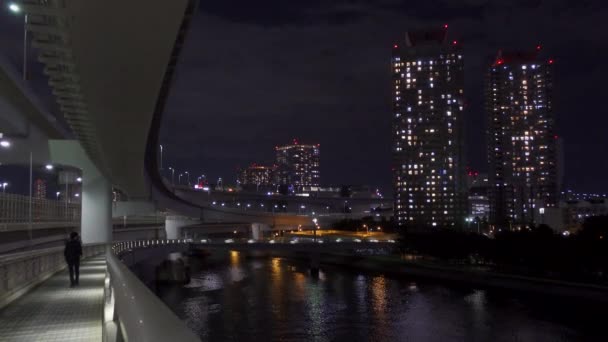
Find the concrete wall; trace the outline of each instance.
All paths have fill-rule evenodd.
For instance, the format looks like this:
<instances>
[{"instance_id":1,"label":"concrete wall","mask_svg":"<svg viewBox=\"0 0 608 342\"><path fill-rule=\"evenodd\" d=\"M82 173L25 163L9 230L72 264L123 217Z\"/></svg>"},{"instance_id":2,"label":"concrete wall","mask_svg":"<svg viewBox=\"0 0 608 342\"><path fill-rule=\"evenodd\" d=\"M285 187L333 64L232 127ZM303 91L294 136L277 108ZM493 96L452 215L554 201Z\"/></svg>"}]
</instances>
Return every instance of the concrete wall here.
<instances>
[{"instance_id":1,"label":"concrete wall","mask_svg":"<svg viewBox=\"0 0 608 342\"><path fill-rule=\"evenodd\" d=\"M154 203L149 201L124 201L120 202L112 202L112 218L127 216L154 216L156 213L156 207Z\"/></svg>"}]
</instances>

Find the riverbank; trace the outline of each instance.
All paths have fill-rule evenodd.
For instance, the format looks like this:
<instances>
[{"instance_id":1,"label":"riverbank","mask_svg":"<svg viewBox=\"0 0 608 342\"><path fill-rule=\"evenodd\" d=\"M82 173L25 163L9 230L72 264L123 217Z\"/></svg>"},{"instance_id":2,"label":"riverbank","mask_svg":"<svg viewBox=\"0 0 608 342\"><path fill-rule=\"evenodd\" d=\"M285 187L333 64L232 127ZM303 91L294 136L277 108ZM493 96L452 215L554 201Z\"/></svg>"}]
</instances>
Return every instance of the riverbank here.
<instances>
[{"instance_id":1,"label":"riverbank","mask_svg":"<svg viewBox=\"0 0 608 342\"><path fill-rule=\"evenodd\" d=\"M526 276L506 274L489 271L446 266L434 265L403 260L396 257L382 256L352 256L323 254L320 260L321 264L337 266L373 272L379 272L394 276L406 276L461 283L484 287L536 293L555 296L563 296L572 298L608 302L608 287L597 285Z\"/></svg>"}]
</instances>

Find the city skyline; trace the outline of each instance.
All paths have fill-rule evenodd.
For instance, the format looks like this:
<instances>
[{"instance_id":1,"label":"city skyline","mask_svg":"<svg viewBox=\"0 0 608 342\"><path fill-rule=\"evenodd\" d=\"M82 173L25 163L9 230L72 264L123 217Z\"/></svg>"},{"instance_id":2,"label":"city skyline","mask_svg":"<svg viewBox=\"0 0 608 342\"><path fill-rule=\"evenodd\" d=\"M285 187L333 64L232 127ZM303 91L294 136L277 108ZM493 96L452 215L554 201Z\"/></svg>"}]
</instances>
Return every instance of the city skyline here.
<instances>
[{"instance_id":1,"label":"city skyline","mask_svg":"<svg viewBox=\"0 0 608 342\"><path fill-rule=\"evenodd\" d=\"M178 74L169 101L161 139L166 149L166 162L179 169L202 170L212 178L228 178L238 168L264 158L265 150L294 136L321 143L325 148L321 160L324 183L368 184L380 187L386 192L391 188L390 152L391 138L380 133L391 128L390 89L385 85L390 78L390 49L409 27L450 25L467 54L465 88L466 99L465 122L468 166L486 173L486 140L484 131L472 129L484 125L483 80L486 59L500 49L517 49L542 44L555 58L555 75L560 81L555 91L559 135L564 139L565 161L576 159L576 163L566 163L564 188L582 192L608 192L608 181L601 176L608 171L608 162L594 157L595 144L604 145L598 123L603 123L600 87L593 87L606 66L594 55L605 50L599 37L584 35L584 26L603 27L597 2L588 2L569 9L563 21L544 16L542 21L526 20L538 14L568 8L564 2L513 5L484 2L457 5L440 2L430 11L429 5L417 4L405 8L399 5L368 2L347 6L343 3L310 5L294 4L292 9L277 4L269 17L250 4L233 1L228 4L212 4L202 3L188 40L178 66ZM19 18L2 11L2 47L8 61L18 68L21 58ZM52 95L45 91L46 76L42 74L42 67L31 54L30 67L33 87L46 102L53 103ZM570 49L580 36L586 36L586 43ZM240 101L229 101L233 94L243 95ZM517 22L522 25L508 25L508 32L503 29L507 22ZM336 132L353 132L351 136L342 134L338 139ZM278 137L271 139L265 130L270 130ZM247 31L246 39L238 39L243 30ZM289 46L289 51L280 52L280 46ZM324 82L317 82L319 73L324 75ZM244 50L251 57L244 63ZM357 162L362 157L366 163Z\"/></svg>"},{"instance_id":2,"label":"city skyline","mask_svg":"<svg viewBox=\"0 0 608 342\"><path fill-rule=\"evenodd\" d=\"M581 32L547 17L541 23L526 19L536 14L561 8L560 3L544 3L537 6L487 4L455 5L438 4L432 16L415 17L426 10L424 5L415 4L407 11L397 5L393 10L374 3L358 3L351 13L338 4L293 6L309 10L305 13L279 6L273 9L272 16L264 15L253 6L243 3L228 5L201 4L204 19L194 25L191 40L184 51L183 68L197 73L202 78L214 78L215 72L208 73L211 65L239 79L247 75L242 85L219 80L221 86L210 89L203 84L193 93L191 80L177 81L173 97L175 119L189 123L175 123L163 133L168 150L181 149L183 139L170 133L192 125L192 111L177 104L201 95L213 107L212 112L222 115L208 117L200 127L230 127L229 137L211 132L210 137L190 140L201 141L196 163L215 174L232 175L235 168L263 158L263 151L293 136L320 143L325 147L321 160L324 183L378 184L386 193L391 187L390 153L391 138L383 135L391 126L390 91L390 50L409 27L449 25L463 45L466 71L465 88L466 99L465 122L468 166L486 173L487 163L483 85L486 61L499 49L516 49L541 45L555 57L556 76L559 80L556 103L559 135L564 138L566 160L581 159L580 163L567 163L566 186L581 192L607 192L608 184L601 176L608 168L604 161L596 161L590 151L602 133L584 121L599 120L592 111L580 111L575 103L585 103L587 108L602 109L597 97L599 90L591 88L585 93L571 85L588 83L583 80L590 77L588 69L605 67L590 55L600 47L584 44L575 52L570 48ZM215 98L221 99L231 92L239 94L247 105L214 106ZM475 19L462 7L487 13L483 19ZM233 43L237 32L247 29L246 42ZM179 151L178 163L187 164L192 158ZM206 57L209 49L227 58L223 59ZM221 39L205 32L222 30ZM506 21L522 23L509 26L508 35L504 29ZM585 119L579 124L570 113ZM582 6L577 12L589 12L593 10ZM206 49L200 51L196 46L203 41ZM250 88L256 89L255 96L247 93ZM248 129L236 127L242 121ZM257 13L248 19L245 12ZM331 16L344 16L343 22ZM568 21L582 24L577 18ZM576 72L569 65L578 65ZM272 131L272 139L265 131ZM319 26L324 28L321 36ZM324 81L319 83L321 73Z\"/></svg>"},{"instance_id":3,"label":"city skyline","mask_svg":"<svg viewBox=\"0 0 608 342\"><path fill-rule=\"evenodd\" d=\"M600 152L608 148L604 99L608 29L608 5L601 0L440 0L412 3L401 0L269 1L68 1L20 0L3 2L0 14L0 293L0 340L165 341L490 341L608 340L602 320L608 293L608 162Z\"/></svg>"}]
</instances>

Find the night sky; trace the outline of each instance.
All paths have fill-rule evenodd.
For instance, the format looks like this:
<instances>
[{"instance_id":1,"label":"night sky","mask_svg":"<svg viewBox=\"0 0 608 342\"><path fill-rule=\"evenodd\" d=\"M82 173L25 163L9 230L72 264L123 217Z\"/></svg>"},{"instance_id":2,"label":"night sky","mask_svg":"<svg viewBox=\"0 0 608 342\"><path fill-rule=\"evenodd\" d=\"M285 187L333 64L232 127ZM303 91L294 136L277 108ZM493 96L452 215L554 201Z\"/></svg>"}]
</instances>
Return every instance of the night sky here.
<instances>
[{"instance_id":1,"label":"night sky","mask_svg":"<svg viewBox=\"0 0 608 342\"><path fill-rule=\"evenodd\" d=\"M221 1L202 1L183 50L165 116L161 136L165 151L165 165L196 174L205 173L212 181L222 176L226 182L234 182L237 169L253 162L271 164L274 159L274 146L293 140L321 144L321 181L325 184L367 184L389 190L391 181L391 129L390 58L392 45L403 40L404 32L410 28L438 27L447 22L450 37L464 44L467 108L465 112L468 165L481 171L486 171L483 83L486 61L500 49L533 49L538 43L556 61L554 78L555 92L554 105L559 135L565 140L565 186L581 192L608 192L608 162L603 151L608 150L608 141L604 133L608 120L603 104L608 76L608 4L600 0L495 1L491 0L381 1L247 1L225 0ZM3 54L19 69L20 65L21 21L4 12L0 14L0 47ZM36 89L50 102L42 74L33 77Z\"/></svg>"}]
</instances>

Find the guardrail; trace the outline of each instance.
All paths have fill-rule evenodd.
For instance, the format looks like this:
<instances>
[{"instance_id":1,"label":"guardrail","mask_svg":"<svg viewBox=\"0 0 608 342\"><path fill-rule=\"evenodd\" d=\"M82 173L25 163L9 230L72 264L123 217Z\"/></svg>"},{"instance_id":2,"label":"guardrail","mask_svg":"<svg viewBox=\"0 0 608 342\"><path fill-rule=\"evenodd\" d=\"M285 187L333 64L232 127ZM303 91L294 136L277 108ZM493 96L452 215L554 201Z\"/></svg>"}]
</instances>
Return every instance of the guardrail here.
<instances>
[{"instance_id":1,"label":"guardrail","mask_svg":"<svg viewBox=\"0 0 608 342\"><path fill-rule=\"evenodd\" d=\"M48 278L58 271L66 267L63 253L64 247L55 247L0 256L0 308L5 306ZM83 245L83 256L86 257L102 253L106 247L103 244Z\"/></svg>"},{"instance_id":2,"label":"guardrail","mask_svg":"<svg viewBox=\"0 0 608 342\"><path fill-rule=\"evenodd\" d=\"M81 215L81 207L80 203L66 203L65 201L45 199L31 198L32 208L32 223L57 222L79 223ZM0 193L0 228L9 223L30 223L30 199L28 196L6 193Z\"/></svg>"},{"instance_id":3,"label":"guardrail","mask_svg":"<svg viewBox=\"0 0 608 342\"><path fill-rule=\"evenodd\" d=\"M143 241L122 243L123 248L117 248L118 244L107 248L106 254L108 274L107 272L105 291L106 295L104 315L104 329L105 341L145 341L154 342L177 341L201 341L198 337L151 291L120 261L118 256L130 250L127 246L135 247L142 246Z\"/></svg>"}]
</instances>

